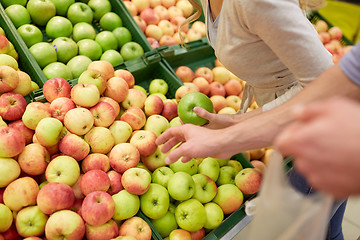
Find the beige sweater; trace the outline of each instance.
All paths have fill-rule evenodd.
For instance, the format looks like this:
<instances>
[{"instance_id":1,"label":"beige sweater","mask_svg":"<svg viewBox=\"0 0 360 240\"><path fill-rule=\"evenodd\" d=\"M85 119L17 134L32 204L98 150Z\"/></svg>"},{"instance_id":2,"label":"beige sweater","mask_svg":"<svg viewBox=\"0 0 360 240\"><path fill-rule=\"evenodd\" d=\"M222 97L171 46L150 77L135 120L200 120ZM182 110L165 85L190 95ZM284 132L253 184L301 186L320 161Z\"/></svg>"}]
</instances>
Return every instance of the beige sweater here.
<instances>
[{"instance_id":1,"label":"beige sweater","mask_svg":"<svg viewBox=\"0 0 360 240\"><path fill-rule=\"evenodd\" d=\"M247 99L241 112L245 112L253 95L258 105L263 107L263 111L268 110L285 102L302 89L308 83L333 64L331 55L324 47L319 39L316 31L300 9L297 0L224 0L218 21L215 49L215 53L224 66L236 75L247 82L243 96ZM201 0L207 25L210 20L208 0Z\"/></svg>"}]
</instances>

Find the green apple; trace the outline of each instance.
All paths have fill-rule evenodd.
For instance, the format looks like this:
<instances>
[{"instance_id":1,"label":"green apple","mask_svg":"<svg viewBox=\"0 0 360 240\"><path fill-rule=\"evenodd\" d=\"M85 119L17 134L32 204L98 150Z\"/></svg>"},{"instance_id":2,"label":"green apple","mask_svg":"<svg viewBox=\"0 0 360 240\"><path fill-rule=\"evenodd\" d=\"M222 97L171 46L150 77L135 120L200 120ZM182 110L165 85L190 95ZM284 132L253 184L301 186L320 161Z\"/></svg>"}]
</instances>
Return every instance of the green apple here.
<instances>
[{"instance_id":1,"label":"green apple","mask_svg":"<svg viewBox=\"0 0 360 240\"><path fill-rule=\"evenodd\" d=\"M76 56L77 56L78 52L78 46L75 41L74 42L71 38L65 37L57 37L52 43L56 51L57 55L57 61L61 62L65 64L71 59Z\"/></svg>"},{"instance_id":2,"label":"green apple","mask_svg":"<svg viewBox=\"0 0 360 240\"><path fill-rule=\"evenodd\" d=\"M25 238L27 237L36 236L40 236L44 234L45 232L45 226L48 219L48 216L41 211L38 206L30 206L20 210L17 214L16 219L16 228L19 235Z\"/></svg>"},{"instance_id":3,"label":"green apple","mask_svg":"<svg viewBox=\"0 0 360 240\"><path fill-rule=\"evenodd\" d=\"M142 92L147 95L147 93L146 89L139 85L134 85L133 88Z\"/></svg>"},{"instance_id":4,"label":"green apple","mask_svg":"<svg viewBox=\"0 0 360 240\"><path fill-rule=\"evenodd\" d=\"M183 201L191 198L193 195L195 191L195 183L190 174L189 174L185 172L175 172L169 179L167 188L169 193L172 198L176 200Z\"/></svg>"},{"instance_id":5,"label":"green apple","mask_svg":"<svg viewBox=\"0 0 360 240\"><path fill-rule=\"evenodd\" d=\"M120 53L124 59L125 61L137 58L143 55L144 53L143 47L139 44L135 42L131 41L126 43L121 47Z\"/></svg>"},{"instance_id":6,"label":"green apple","mask_svg":"<svg viewBox=\"0 0 360 240\"><path fill-rule=\"evenodd\" d=\"M63 125L60 120L59 120L55 118L47 117L49 118L44 118L40 120L36 127L35 131L35 135L38 142L43 146L48 147L53 146L58 143L60 139L60 135L62 131Z\"/></svg>"},{"instance_id":7,"label":"green apple","mask_svg":"<svg viewBox=\"0 0 360 240\"><path fill-rule=\"evenodd\" d=\"M90 39L83 39L77 42L79 49L79 55L83 55L89 57L91 60L96 61L94 60L99 60L102 54L102 48L100 44L94 40Z\"/></svg>"},{"instance_id":8,"label":"green apple","mask_svg":"<svg viewBox=\"0 0 360 240\"><path fill-rule=\"evenodd\" d=\"M220 167L226 166L229 160L230 159L223 159L215 158L218 162Z\"/></svg>"},{"instance_id":9,"label":"green apple","mask_svg":"<svg viewBox=\"0 0 360 240\"><path fill-rule=\"evenodd\" d=\"M101 55L100 60L104 60L110 62L114 67L119 65L123 63L124 61L123 57L121 55L118 51L112 49L108 49L110 50L107 50Z\"/></svg>"},{"instance_id":10,"label":"green apple","mask_svg":"<svg viewBox=\"0 0 360 240\"><path fill-rule=\"evenodd\" d=\"M206 203L209 202L216 196L217 192L217 186L215 182L209 177L207 175L201 174L196 174L192 176L195 184L195 190L194 195L191 197L198 200L202 203Z\"/></svg>"},{"instance_id":11,"label":"green apple","mask_svg":"<svg viewBox=\"0 0 360 240\"><path fill-rule=\"evenodd\" d=\"M91 24L93 20L93 13L91 9L87 4L80 2L76 2L69 6L67 13L67 17L72 23L74 25L80 22L85 22Z\"/></svg>"},{"instance_id":12,"label":"green apple","mask_svg":"<svg viewBox=\"0 0 360 240\"><path fill-rule=\"evenodd\" d=\"M166 118L161 115L152 115L148 117L144 127L144 130L148 130L154 132L158 137L170 127L170 123L169 122Z\"/></svg>"},{"instance_id":13,"label":"green apple","mask_svg":"<svg viewBox=\"0 0 360 240\"><path fill-rule=\"evenodd\" d=\"M218 187L218 192L214 199L211 201L219 205L223 211L224 214L229 214L235 211L240 207L243 202L243 194L236 185L232 184L225 184Z\"/></svg>"},{"instance_id":14,"label":"green apple","mask_svg":"<svg viewBox=\"0 0 360 240\"><path fill-rule=\"evenodd\" d=\"M5 35L5 30L4 32L3 28L0 27L0 35L6 36Z\"/></svg>"},{"instance_id":15,"label":"green apple","mask_svg":"<svg viewBox=\"0 0 360 240\"><path fill-rule=\"evenodd\" d=\"M166 188L159 184L155 183L151 183L149 188L147 192L140 196L140 206L142 211L145 215L151 219L158 219L162 217L167 213L169 206L170 201L169 198L169 194Z\"/></svg>"},{"instance_id":16,"label":"green apple","mask_svg":"<svg viewBox=\"0 0 360 240\"><path fill-rule=\"evenodd\" d=\"M193 232L199 230L204 227L204 226L206 222L206 213L205 208L202 203L195 199L190 199L181 203L177 206L175 210L175 214L176 220L180 228L184 229L188 231Z\"/></svg>"},{"instance_id":17,"label":"green apple","mask_svg":"<svg viewBox=\"0 0 360 240\"><path fill-rule=\"evenodd\" d=\"M156 93L160 93L164 95L166 95L168 91L168 86L167 82L163 79L152 79L149 85L149 93L151 94Z\"/></svg>"},{"instance_id":18,"label":"green apple","mask_svg":"<svg viewBox=\"0 0 360 240\"><path fill-rule=\"evenodd\" d=\"M49 183L54 182L58 182L66 184L70 186L71 186L76 183L80 175L80 168L78 162L73 158L72 157L63 155L64 156L58 156L51 160L51 161L46 169L45 175L46 179Z\"/></svg>"},{"instance_id":19,"label":"green apple","mask_svg":"<svg viewBox=\"0 0 360 240\"><path fill-rule=\"evenodd\" d=\"M161 167L166 166L165 159L167 155L167 153L163 153L161 150L161 144L159 147L158 145L154 153L141 159L144 164L150 171L154 171L158 168Z\"/></svg>"},{"instance_id":20,"label":"green apple","mask_svg":"<svg viewBox=\"0 0 360 240\"><path fill-rule=\"evenodd\" d=\"M125 27L118 27L112 30L112 31L116 38L118 42L118 47L120 48L126 43L131 41L132 40L132 36L130 31Z\"/></svg>"},{"instance_id":21,"label":"green apple","mask_svg":"<svg viewBox=\"0 0 360 240\"><path fill-rule=\"evenodd\" d=\"M75 4L75 0L49 0L55 5L56 9L56 15L62 16L66 16L68 9L74 2Z\"/></svg>"},{"instance_id":22,"label":"green apple","mask_svg":"<svg viewBox=\"0 0 360 240\"><path fill-rule=\"evenodd\" d=\"M77 42L83 39L90 39L94 40L96 35L96 32L93 26L90 24L86 22L78 22L80 23L76 23L73 27L73 30L72 37L75 42Z\"/></svg>"},{"instance_id":23,"label":"green apple","mask_svg":"<svg viewBox=\"0 0 360 240\"><path fill-rule=\"evenodd\" d=\"M95 38L95 41L99 43L102 48L103 53L104 52L107 50L111 49L116 50L118 47L117 40L114 35L111 31L102 31L98 33Z\"/></svg>"},{"instance_id":24,"label":"green apple","mask_svg":"<svg viewBox=\"0 0 360 240\"><path fill-rule=\"evenodd\" d=\"M18 4L24 6L26 5L27 1L28 0L2 0L1 3L5 8L9 6L14 4Z\"/></svg>"},{"instance_id":25,"label":"green apple","mask_svg":"<svg viewBox=\"0 0 360 240\"><path fill-rule=\"evenodd\" d=\"M90 83L95 85L98 89L100 94L102 94L104 91L106 87L106 81L99 71L90 69L89 69L85 71L79 76L78 83Z\"/></svg>"},{"instance_id":26,"label":"green apple","mask_svg":"<svg viewBox=\"0 0 360 240\"><path fill-rule=\"evenodd\" d=\"M71 71L68 67L68 66L61 62L55 62L48 64L43 70L43 72L47 78L47 79L58 78L63 78L67 80L69 80L73 79L73 77Z\"/></svg>"},{"instance_id":27,"label":"green apple","mask_svg":"<svg viewBox=\"0 0 360 240\"><path fill-rule=\"evenodd\" d=\"M198 167L198 171L199 173L204 174L208 176L214 181L216 182L219 176L220 172L220 167L218 161L214 158L210 157L206 157L208 158L203 159L199 165Z\"/></svg>"},{"instance_id":28,"label":"green apple","mask_svg":"<svg viewBox=\"0 0 360 240\"><path fill-rule=\"evenodd\" d=\"M173 212L167 211L167 213L165 215L158 219L150 219L151 222L156 230L158 231L162 238L164 238L170 235L170 232L178 228L178 226L176 220L175 215Z\"/></svg>"},{"instance_id":29,"label":"green apple","mask_svg":"<svg viewBox=\"0 0 360 240\"><path fill-rule=\"evenodd\" d=\"M243 167L239 161L235 160L228 160L227 165L230 166L234 167L239 173L243 168Z\"/></svg>"},{"instance_id":30,"label":"green apple","mask_svg":"<svg viewBox=\"0 0 360 240\"><path fill-rule=\"evenodd\" d=\"M86 71L89 65L92 61L89 57L83 55L79 55L70 59L67 63L67 65L70 70L72 74L74 79L79 77L84 71Z\"/></svg>"},{"instance_id":31,"label":"green apple","mask_svg":"<svg viewBox=\"0 0 360 240\"><path fill-rule=\"evenodd\" d=\"M46 42L40 42L31 46L29 50L30 50L30 52L33 56L41 68L43 68L49 64L57 61L57 55L55 50L51 44Z\"/></svg>"},{"instance_id":32,"label":"green apple","mask_svg":"<svg viewBox=\"0 0 360 240\"><path fill-rule=\"evenodd\" d=\"M24 41L27 47L29 48L36 43L42 42L43 40L43 36L41 30L36 26L32 24L27 24L20 26L17 30L20 35Z\"/></svg>"},{"instance_id":33,"label":"green apple","mask_svg":"<svg viewBox=\"0 0 360 240\"><path fill-rule=\"evenodd\" d=\"M130 193L125 190L121 190L121 191L111 196L114 200L115 204L115 212L113 216L113 220L119 221L127 219L132 217L137 213L140 208L140 201L139 196Z\"/></svg>"},{"instance_id":34,"label":"green apple","mask_svg":"<svg viewBox=\"0 0 360 240\"><path fill-rule=\"evenodd\" d=\"M0 204L0 232L4 232L8 230L11 226L13 221L13 215L11 210L5 205L1 203Z\"/></svg>"},{"instance_id":35,"label":"green apple","mask_svg":"<svg viewBox=\"0 0 360 240\"><path fill-rule=\"evenodd\" d=\"M70 37L70 34L71 36L73 30L73 26L71 22L67 18L60 16L54 16L47 22L45 30L47 35L50 39L55 39L59 37Z\"/></svg>"},{"instance_id":36,"label":"green apple","mask_svg":"<svg viewBox=\"0 0 360 240\"><path fill-rule=\"evenodd\" d=\"M202 125L207 124L208 120L201 117L196 114L193 110L194 107L201 107L211 113L213 112L213 106L212 102L208 96L200 92L191 92L186 94L181 98L181 99L178 104L178 114L180 118L184 124L189 123L197 125Z\"/></svg>"},{"instance_id":37,"label":"green apple","mask_svg":"<svg viewBox=\"0 0 360 240\"><path fill-rule=\"evenodd\" d=\"M132 133L132 129L130 125L126 122L118 120L116 121L114 121L114 122L109 128L114 138L115 142L115 144L124 143L129 139Z\"/></svg>"},{"instance_id":38,"label":"green apple","mask_svg":"<svg viewBox=\"0 0 360 240\"><path fill-rule=\"evenodd\" d=\"M168 166L175 172L185 172L189 174L189 175L193 175L197 173L198 171L198 167L196 159L194 159L194 158L189 161L185 163L182 162L182 156L180 159L173 163Z\"/></svg>"},{"instance_id":39,"label":"green apple","mask_svg":"<svg viewBox=\"0 0 360 240\"><path fill-rule=\"evenodd\" d=\"M207 203L204 205L206 213L206 222L204 226L205 228L209 230L214 229L220 225L224 218L224 214L221 208L218 204L211 202L209 203Z\"/></svg>"},{"instance_id":40,"label":"green apple","mask_svg":"<svg viewBox=\"0 0 360 240\"><path fill-rule=\"evenodd\" d=\"M34 91L40 89L39 85L35 82L33 81L31 81L31 87L32 91Z\"/></svg>"},{"instance_id":41,"label":"green apple","mask_svg":"<svg viewBox=\"0 0 360 240\"><path fill-rule=\"evenodd\" d=\"M107 12L101 17L99 22L101 27L103 30L112 31L116 28L121 27L122 27L122 20L119 16L119 15L113 12Z\"/></svg>"},{"instance_id":42,"label":"green apple","mask_svg":"<svg viewBox=\"0 0 360 240\"><path fill-rule=\"evenodd\" d=\"M170 127L181 126L182 124L181 119L180 121L180 117L176 116L178 117L173 118L170 122Z\"/></svg>"},{"instance_id":43,"label":"green apple","mask_svg":"<svg viewBox=\"0 0 360 240\"><path fill-rule=\"evenodd\" d=\"M18 178L20 174L21 170L19 165L17 161L11 158L0 158L0 188L4 188L5 187L14 180Z\"/></svg>"},{"instance_id":44,"label":"green apple","mask_svg":"<svg viewBox=\"0 0 360 240\"><path fill-rule=\"evenodd\" d=\"M8 7L5 10L6 13L11 20L15 26L15 28L17 28L25 24L30 24L31 20L30 15L26 8L25 7L21 5L16 4Z\"/></svg>"},{"instance_id":45,"label":"green apple","mask_svg":"<svg viewBox=\"0 0 360 240\"><path fill-rule=\"evenodd\" d=\"M5 54L0 54L0 66L5 65L10 67L14 69L14 70L18 70L18 63L16 59L15 60L12 56Z\"/></svg>"},{"instance_id":46,"label":"green apple","mask_svg":"<svg viewBox=\"0 0 360 240\"><path fill-rule=\"evenodd\" d=\"M168 182L171 176L175 174L174 173L169 167L168 167L165 166L157 168L154 172L153 170L152 177L152 182L155 183L159 184L167 188L168 184Z\"/></svg>"},{"instance_id":47,"label":"green apple","mask_svg":"<svg viewBox=\"0 0 360 240\"><path fill-rule=\"evenodd\" d=\"M56 9L54 4L49 0L29 0L26 6L27 9L31 17L33 24L41 26L45 26L48 21L53 17L56 15Z\"/></svg>"},{"instance_id":48,"label":"green apple","mask_svg":"<svg viewBox=\"0 0 360 240\"><path fill-rule=\"evenodd\" d=\"M88 5L92 10L94 15L94 19L95 21L99 21L104 14L110 12L112 8L109 0L90 0L89 2L88 0Z\"/></svg>"},{"instance_id":49,"label":"green apple","mask_svg":"<svg viewBox=\"0 0 360 240\"><path fill-rule=\"evenodd\" d=\"M219 176L216 182L217 185L219 186L225 184L235 184L235 178L238 173L236 169L234 167L230 166L224 166L220 168Z\"/></svg>"}]
</instances>

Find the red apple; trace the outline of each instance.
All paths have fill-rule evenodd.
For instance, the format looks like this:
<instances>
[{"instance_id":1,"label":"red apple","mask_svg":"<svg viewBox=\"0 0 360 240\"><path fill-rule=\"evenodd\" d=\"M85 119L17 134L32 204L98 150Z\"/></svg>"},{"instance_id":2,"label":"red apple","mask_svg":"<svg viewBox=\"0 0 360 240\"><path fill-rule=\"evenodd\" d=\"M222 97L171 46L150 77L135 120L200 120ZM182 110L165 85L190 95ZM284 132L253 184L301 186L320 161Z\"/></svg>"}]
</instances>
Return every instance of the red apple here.
<instances>
[{"instance_id":1,"label":"red apple","mask_svg":"<svg viewBox=\"0 0 360 240\"><path fill-rule=\"evenodd\" d=\"M261 185L262 179L262 173L256 168L244 168L236 175L235 180L235 185L241 190L243 194L254 194L259 191Z\"/></svg>"},{"instance_id":2,"label":"red apple","mask_svg":"<svg viewBox=\"0 0 360 240\"><path fill-rule=\"evenodd\" d=\"M26 145L31 143L32 141L33 136L35 132L35 131L26 127L22 120L21 119L9 123L8 126L9 127L19 130L24 136L25 138L25 143Z\"/></svg>"},{"instance_id":3,"label":"red apple","mask_svg":"<svg viewBox=\"0 0 360 240\"><path fill-rule=\"evenodd\" d=\"M46 148L41 145L38 143L33 143L26 145L22 152L19 154L18 158L18 162L23 172L24 172L30 175L39 175L45 173L46 168L48 164L50 161L50 155Z\"/></svg>"},{"instance_id":4,"label":"red apple","mask_svg":"<svg viewBox=\"0 0 360 240\"><path fill-rule=\"evenodd\" d=\"M195 79L193 81L194 84L198 87L199 91L205 94L206 95L208 95L210 91L210 85L208 81L203 77L195 77Z\"/></svg>"},{"instance_id":5,"label":"red apple","mask_svg":"<svg viewBox=\"0 0 360 240\"><path fill-rule=\"evenodd\" d=\"M133 88L134 84L135 86L135 81L134 77L131 72L127 71L129 70L121 69L119 69L114 72L114 76L119 77L120 77L126 81L129 87L129 88Z\"/></svg>"},{"instance_id":6,"label":"red apple","mask_svg":"<svg viewBox=\"0 0 360 240\"><path fill-rule=\"evenodd\" d=\"M25 111L27 103L26 102L25 98L20 94L12 92L8 92L3 94L0 96L0 116L5 120L13 121L21 119L23 114Z\"/></svg>"},{"instance_id":7,"label":"red apple","mask_svg":"<svg viewBox=\"0 0 360 240\"><path fill-rule=\"evenodd\" d=\"M27 105L24 113L22 117L22 120L26 127L30 129L35 130L35 129L37 125L40 120L47 117L51 117L49 106L41 102L32 102Z\"/></svg>"},{"instance_id":8,"label":"red apple","mask_svg":"<svg viewBox=\"0 0 360 240\"><path fill-rule=\"evenodd\" d=\"M214 82L210 83L210 90L209 95L210 97L215 95L219 95L225 97L226 93L226 91L224 85L218 82Z\"/></svg>"},{"instance_id":9,"label":"red apple","mask_svg":"<svg viewBox=\"0 0 360 240\"><path fill-rule=\"evenodd\" d=\"M54 99L61 97L65 97L70 98L71 87L70 85L65 79L61 78L53 78L46 81L43 86L43 94L47 101L51 103Z\"/></svg>"},{"instance_id":10,"label":"red apple","mask_svg":"<svg viewBox=\"0 0 360 240\"><path fill-rule=\"evenodd\" d=\"M13 90L18 86L19 82L19 76L17 73L17 71L10 67L5 65L1 65L3 66L0 66L0 80L1 78L0 85L0 94L3 93L5 93Z\"/></svg>"},{"instance_id":11,"label":"red apple","mask_svg":"<svg viewBox=\"0 0 360 240\"><path fill-rule=\"evenodd\" d=\"M92 114L94 118L94 125L98 127L109 127L114 121L116 117L116 113L112 105L106 102L98 102L97 104L89 109Z\"/></svg>"},{"instance_id":12,"label":"red apple","mask_svg":"<svg viewBox=\"0 0 360 240\"><path fill-rule=\"evenodd\" d=\"M92 153L88 155L82 160L81 165L82 171L85 173L91 170L97 169L105 172L109 171L110 167L109 157L107 155L99 153Z\"/></svg>"},{"instance_id":13,"label":"red apple","mask_svg":"<svg viewBox=\"0 0 360 240\"><path fill-rule=\"evenodd\" d=\"M104 96L109 97L113 99L119 103L123 101L126 97L128 93L129 87L128 83L122 78L120 77L111 77L107 82L107 88L105 89Z\"/></svg>"},{"instance_id":14,"label":"red apple","mask_svg":"<svg viewBox=\"0 0 360 240\"><path fill-rule=\"evenodd\" d=\"M137 148L139 152L141 157L146 157L151 155L156 151L157 147L155 141L157 137L155 133L151 131L147 130L137 130L132 136L130 140L130 144L132 144Z\"/></svg>"},{"instance_id":15,"label":"red apple","mask_svg":"<svg viewBox=\"0 0 360 240\"><path fill-rule=\"evenodd\" d=\"M111 167L116 171L120 173L124 172L128 169L137 166L140 161L140 154L137 148L133 145L129 143L120 143L116 145L115 145L110 152L109 157Z\"/></svg>"},{"instance_id":16,"label":"red apple","mask_svg":"<svg viewBox=\"0 0 360 240\"><path fill-rule=\"evenodd\" d=\"M58 147L59 146L60 153L61 152L66 155L73 157L75 160L80 161L86 157L89 153L90 152L90 148L86 141L82 138L74 134L69 133L60 140Z\"/></svg>"},{"instance_id":17,"label":"red apple","mask_svg":"<svg viewBox=\"0 0 360 240\"><path fill-rule=\"evenodd\" d=\"M167 8L161 5L160 5L153 7L154 12L160 17L160 20L168 20L170 19L169 14Z\"/></svg>"},{"instance_id":18,"label":"red apple","mask_svg":"<svg viewBox=\"0 0 360 240\"><path fill-rule=\"evenodd\" d=\"M149 26L149 24L153 24L157 25L159 23L160 19L158 15L156 14L152 8L146 8L140 12L140 16Z\"/></svg>"},{"instance_id":19,"label":"red apple","mask_svg":"<svg viewBox=\"0 0 360 240\"><path fill-rule=\"evenodd\" d=\"M116 222L114 220L110 219L109 221L101 225L95 226L88 224L85 225L86 232L85 235L87 240L96 240L113 239L117 237L118 235L118 226Z\"/></svg>"},{"instance_id":20,"label":"red apple","mask_svg":"<svg viewBox=\"0 0 360 240\"><path fill-rule=\"evenodd\" d=\"M234 95L239 95L243 89L242 85L238 80L234 79L229 79L224 85L224 86L226 93L227 96Z\"/></svg>"},{"instance_id":21,"label":"red apple","mask_svg":"<svg viewBox=\"0 0 360 240\"><path fill-rule=\"evenodd\" d=\"M120 112L120 107L119 103L114 100L113 98L107 97L101 97L99 101L100 102L104 102L108 103L113 107L115 111L115 115L118 116Z\"/></svg>"},{"instance_id":22,"label":"red apple","mask_svg":"<svg viewBox=\"0 0 360 240\"><path fill-rule=\"evenodd\" d=\"M135 21L142 31L142 32L146 33L145 32L147 25L145 21L139 16L133 16L134 21Z\"/></svg>"},{"instance_id":23,"label":"red apple","mask_svg":"<svg viewBox=\"0 0 360 240\"><path fill-rule=\"evenodd\" d=\"M90 193L84 198L81 209L82 216L86 223L94 226L98 226L104 224L112 218L114 214L115 210L115 203L111 195L103 191L95 191Z\"/></svg>"},{"instance_id":24,"label":"red apple","mask_svg":"<svg viewBox=\"0 0 360 240\"><path fill-rule=\"evenodd\" d=\"M120 120L126 122L130 125L133 130L137 130L142 128L145 124L146 122L146 118L145 114L141 108L134 106L128 109L121 115Z\"/></svg>"},{"instance_id":25,"label":"red apple","mask_svg":"<svg viewBox=\"0 0 360 240\"><path fill-rule=\"evenodd\" d=\"M170 121L174 118L178 116L178 110L177 103L176 99L166 99L162 102L164 103L163 110L161 114L163 116L169 121Z\"/></svg>"},{"instance_id":26,"label":"red apple","mask_svg":"<svg viewBox=\"0 0 360 240\"><path fill-rule=\"evenodd\" d=\"M205 78L210 84L213 80L213 76L214 77L211 69L207 67L199 67L195 72L195 77L201 77Z\"/></svg>"},{"instance_id":27,"label":"red apple","mask_svg":"<svg viewBox=\"0 0 360 240\"><path fill-rule=\"evenodd\" d=\"M0 157L14 157L21 153L25 147L25 138L23 134L18 130L14 128L8 127L0 127Z\"/></svg>"},{"instance_id":28,"label":"red apple","mask_svg":"<svg viewBox=\"0 0 360 240\"><path fill-rule=\"evenodd\" d=\"M58 97L51 102L49 109L50 109L51 117L55 118L59 120L63 123L64 123L65 114L70 110L76 107L75 103L69 98L67 97Z\"/></svg>"},{"instance_id":29,"label":"red apple","mask_svg":"<svg viewBox=\"0 0 360 240\"><path fill-rule=\"evenodd\" d=\"M114 76L114 68L112 64L110 62L102 60L97 60L99 61L94 61L91 63L89 65L87 69L90 70L95 70L101 73L101 75L105 81L105 82L109 79ZM101 95L103 91L100 91Z\"/></svg>"},{"instance_id":30,"label":"red apple","mask_svg":"<svg viewBox=\"0 0 360 240\"><path fill-rule=\"evenodd\" d=\"M113 195L123 190L123 185L122 187L121 179L122 175L114 170L111 170L106 173L108 174L110 181L110 187L107 192L111 195Z\"/></svg>"},{"instance_id":31,"label":"red apple","mask_svg":"<svg viewBox=\"0 0 360 240\"><path fill-rule=\"evenodd\" d=\"M147 222L141 218L136 216L135 216L126 220L120 225L119 232L119 236L132 236L139 240L150 240L151 238L151 233L152 235L151 229Z\"/></svg>"},{"instance_id":32,"label":"red apple","mask_svg":"<svg viewBox=\"0 0 360 240\"><path fill-rule=\"evenodd\" d=\"M109 189L110 185L110 180L108 176L104 171L98 169L94 169L85 173L82 177L80 181L80 187L82 191L85 196L92 192L97 191L103 191L105 192Z\"/></svg>"},{"instance_id":33,"label":"red apple","mask_svg":"<svg viewBox=\"0 0 360 240\"><path fill-rule=\"evenodd\" d=\"M144 111L147 116L156 115L157 115L161 114L164 105L163 101L159 96L155 95L151 95L147 97L144 104Z\"/></svg>"}]
</instances>

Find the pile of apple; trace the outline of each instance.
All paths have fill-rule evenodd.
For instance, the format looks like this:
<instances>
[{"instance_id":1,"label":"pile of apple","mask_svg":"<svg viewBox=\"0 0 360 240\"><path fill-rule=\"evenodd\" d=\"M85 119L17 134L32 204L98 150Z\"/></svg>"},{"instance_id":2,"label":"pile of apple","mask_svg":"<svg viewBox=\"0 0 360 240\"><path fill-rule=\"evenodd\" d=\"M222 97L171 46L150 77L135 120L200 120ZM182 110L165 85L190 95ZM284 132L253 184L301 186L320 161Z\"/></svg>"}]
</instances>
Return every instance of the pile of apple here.
<instances>
[{"instance_id":1,"label":"pile of apple","mask_svg":"<svg viewBox=\"0 0 360 240\"><path fill-rule=\"evenodd\" d=\"M352 47L351 45L345 46L341 44L340 40L343 36L341 29L339 27L335 26L329 28L329 25L323 20L318 20L314 25L315 28L318 33L319 38L324 45L327 50L332 54L334 63L336 63L340 61L340 60Z\"/></svg>"},{"instance_id":2,"label":"pile of apple","mask_svg":"<svg viewBox=\"0 0 360 240\"><path fill-rule=\"evenodd\" d=\"M114 67L126 61L143 55L144 51L142 46L136 42L132 41L132 37L130 31L123 26L123 22L119 15L112 11L112 7L109 0L91 0L84 2L75 2L75 0L30 0L8 1L8 0L3 3L6 7L5 11L11 20L30 51L48 79L59 77L70 80L78 77L87 67L92 61L99 60L105 60L111 62ZM99 26L100 32L97 32L94 27L95 24Z\"/></svg>"},{"instance_id":3,"label":"pile of apple","mask_svg":"<svg viewBox=\"0 0 360 240\"><path fill-rule=\"evenodd\" d=\"M193 14L194 10L192 5L186 0L122 0L136 22L144 33L152 47L155 48L164 45L173 45L182 43L181 40L179 32L178 34L179 27L185 20L188 17ZM201 39L201 38L206 36L205 23L200 21L195 21L190 27L188 23L181 28L181 34L184 38L184 42L189 42Z\"/></svg>"},{"instance_id":4,"label":"pile of apple","mask_svg":"<svg viewBox=\"0 0 360 240\"><path fill-rule=\"evenodd\" d=\"M44 84L43 93L47 102L32 102L26 106L19 104L7 105L6 114L11 115L13 120L7 121L8 126L0 127L0 238L9 239L56 239L60 236L69 239L123 239L118 236L128 236L128 239L151 239L151 228L144 220L136 215L140 209L150 220L162 236L177 239L178 234L197 235L199 240L208 231L218 226L226 215L239 208L246 194L253 194L258 190L261 179L261 172L251 168L243 169L239 161L210 158L195 159L183 164L180 160L166 167L165 160L166 156L155 143L157 136L170 127L181 124L177 115L177 101L166 97L168 86L164 79L153 79L149 85L149 95L145 89L135 84L134 76L128 71L123 69L114 70L113 66L107 61L93 61L72 88L65 79L59 78L50 79Z\"/></svg>"}]
</instances>

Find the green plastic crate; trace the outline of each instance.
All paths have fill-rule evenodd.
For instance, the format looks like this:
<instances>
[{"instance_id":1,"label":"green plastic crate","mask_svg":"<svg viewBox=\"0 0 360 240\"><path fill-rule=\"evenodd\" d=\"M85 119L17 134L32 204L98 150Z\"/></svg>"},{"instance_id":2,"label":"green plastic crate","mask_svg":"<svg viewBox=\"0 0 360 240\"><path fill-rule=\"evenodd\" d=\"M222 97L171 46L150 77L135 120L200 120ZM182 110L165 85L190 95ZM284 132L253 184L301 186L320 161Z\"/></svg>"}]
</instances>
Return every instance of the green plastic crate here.
<instances>
[{"instance_id":1,"label":"green plastic crate","mask_svg":"<svg viewBox=\"0 0 360 240\"><path fill-rule=\"evenodd\" d=\"M145 53L147 52L156 53L151 47L149 43L139 27L134 20L126 8L122 1L110 0L112 11L119 15L123 22L123 26L127 28L130 32L132 36L132 41L139 43L143 48ZM28 58L27 62L28 62L27 66L30 71L34 72L35 81L41 88L47 79L42 70L32 55L11 21L7 16L3 8L1 14L7 18L6 26L7 24L11 30L12 37L16 39L17 45L21 46L21 50L23 54ZM49 39L45 31L45 27L39 27L43 34L43 42L50 42L54 39ZM93 23L94 28L97 33L103 30L98 23ZM75 2L81 2L80 0Z\"/></svg>"},{"instance_id":2,"label":"green plastic crate","mask_svg":"<svg viewBox=\"0 0 360 240\"><path fill-rule=\"evenodd\" d=\"M312 11L307 13L307 17L313 24L317 22L318 20L322 20L326 22L328 24L329 28L333 27L334 25L332 24L326 19L320 13L316 11ZM340 43L345 46L348 45L354 45L354 43L352 42L344 36L340 39Z\"/></svg>"},{"instance_id":3,"label":"green plastic crate","mask_svg":"<svg viewBox=\"0 0 360 240\"><path fill-rule=\"evenodd\" d=\"M0 26L4 29L6 36L12 43L18 54L18 62L20 70L24 71L31 77L32 81L36 82L41 88L43 79L40 78L40 75L44 75L39 67L33 67L38 65L20 36L17 32L14 26L9 18L6 14L2 5L0 3ZM28 103L32 101L32 93L25 97ZM46 80L45 76L44 77Z\"/></svg>"}]
</instances>

